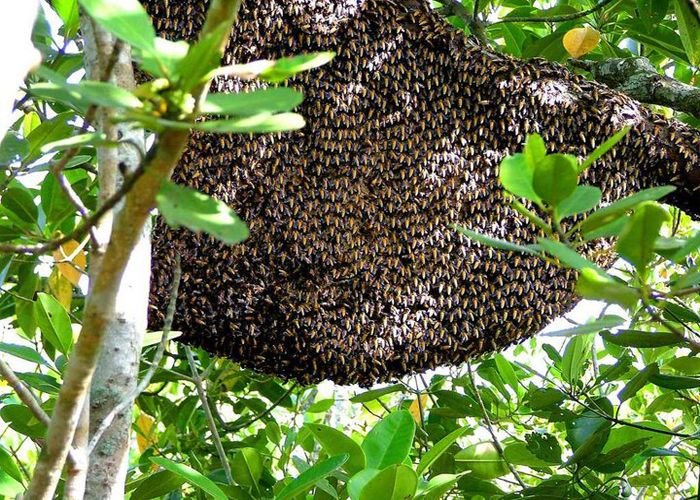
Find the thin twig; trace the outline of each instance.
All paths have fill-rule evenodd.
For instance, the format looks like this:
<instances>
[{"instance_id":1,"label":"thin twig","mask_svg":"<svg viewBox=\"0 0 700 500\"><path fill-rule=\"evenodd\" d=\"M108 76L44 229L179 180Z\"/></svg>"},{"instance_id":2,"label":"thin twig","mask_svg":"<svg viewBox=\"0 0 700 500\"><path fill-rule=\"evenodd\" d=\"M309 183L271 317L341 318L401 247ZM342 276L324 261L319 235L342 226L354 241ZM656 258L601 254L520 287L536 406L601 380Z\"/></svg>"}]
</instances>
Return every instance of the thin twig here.
<instances>
[{"instance_id":1,"label":"thin twig","mask_svg":"<svg viewBox=\"0 0 700 500\"><path fill-rule=\"evenodd\" d=\"M677 437L686 438L699 439L700 435L680 433L673 431L654 428L631 422L621 420L606 413L590 406L583 402L570 392L561 387L549 377L540 373L531 367L519 362L514 362L517 366L530 373L537 376L563 392L573 401L583 407L595 413L599 416L619 425L627 426L650 432Z\"/></svg>"},{"instance_id":2,"label":"thin twig","mask_svg":"<svg viewBox=\"0 0 700 500\"><path fill-rule=\"evenodd\" d=\"M535 22L553 22L551 23L563 22L578 19L584 17L601 9L612 2L614 0L601 0L598 4L588 9L574 13L552 16L532 16L534 17L519 16L505 17L493 23L493 24L522 22L524 23Z\"/></svg>"},{"instance_id":3,"label":"thin twig","mask_svg":"<svg viewBox=\"0 0 700 500\"><path fill-rule=\"evenodd\" d=\"M234 432L243 428L247 427L257 421L263 418L271 412L275 408L280 405L283 400L291 394L298 384L293 383L286 392L275 401L271 406L267 408L262 412L254 417L242 423L236 424L226 428L227 432Z\"/></svg>"},{"instance_id":4,"label":"thin twig","mask_svg":"<svg viewBox=\"0 0 700 500\"><path fill-rule=\"evenodd\" d=\"M104 433L109 427L117 416L132 405L134 401L150 384L153 377L160 366L171 329L176 308L177 299L181 277L180 257L177 253L173 278L171 292L163 327L161 339L147 372L132 393L131 393L108 414L93 433L87 449L89 455L91 455Z\"/></svg>"},{"instance_id":5,"label":"thin twig","mask_svg":"<svg viewBox=\"0 0 700 500\"><path fill-rule=\"evenodd\" d=\"M468 376L478 403L483 414L485 423L488 431L492 438L493 443L499 455L509 469L511 473L522 488L526 488L527 487L513 465L506 459L503 447L501 445L494 431L493 426L475 382L472 371L471 363L467 361Z\"/></svg>"},{"instance_id":6,"label":"thin twig","mask_svg":"<svg viewBox=\"0 0 700 500\"><path fill-rule=\"evenodd\" d=\"M36 418L45 426L49 427L50 419L41 406L40 402L36 397L25 385L18 377L9 365L4 361L0 359L0 376L6 380L8 384ZM75 457L72 450L69 451L68 459L73 463L75 462Z\"/></svg>"},{"instance_id":7,"label":"thin twig","mask_svg":"<svg viewBox=\"0 0 700 500\"><path fill-rule=\"evenodd\" d=\"M23 403L29 408L32 413L43 425L48 426L50 421L50 419L41 407L39 402L36 397L24 384L17 376L9 365L1 359L0 362L0 374L15 392Z\"/></svg>"},{"instance_id":8,"label":"thin twig","mask_svg":"<svg viewBox=\"0 0 700 500\"><path fill-rule=\"evenodd\" d=\"M102 217L110 211L128 194L139 179L145 172L149 162L148 160L155 154L155 148L146 155L146 160L140 164L134 172L126 178L122 185L113 196L108 199L80 225L68 234L56 239L48 241L44 243L26 245L0 244L0 253L12 253L30 255L38 255L47 253L57 249L64 244L72 240L78 240L85 236L89 231L93 227L100 221Z\"/></svg>"},{"instance_id":9,"label":"thin twig","mask_svg":"<svg viewBox=\"0 0 700 500\"><path fill-rule=\"evenodd\" d=\"M222 443L218 431L208 400L204 384L197 370L193 354L189 346L185 346L185 351L194 381L195 386L200 399L213 440L228 482L229 484L233 484L233 479L230 466Z\"/></svg>"}]
</instances>

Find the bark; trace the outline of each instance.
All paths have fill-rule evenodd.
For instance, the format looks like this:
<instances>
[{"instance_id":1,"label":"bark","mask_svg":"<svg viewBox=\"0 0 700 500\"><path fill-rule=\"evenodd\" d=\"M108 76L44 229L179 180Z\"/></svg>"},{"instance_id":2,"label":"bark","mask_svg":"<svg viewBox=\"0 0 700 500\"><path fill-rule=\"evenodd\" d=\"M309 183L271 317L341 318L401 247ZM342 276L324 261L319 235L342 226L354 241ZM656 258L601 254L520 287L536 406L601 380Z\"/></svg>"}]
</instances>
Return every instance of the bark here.
<instances>
[{"instance_id":1,"label":"bark","mask_svg":"<svg viewBox=\"0 0 700 500\"><path fill-rule=\"evenodd\" d=\"M105 337L98 361L99 370L94 375L90 389L89 418L90 434L99 426L103 419L123 400L130 397L136 386L143 335L146 327L150 268L150 223L146 221L133 250L117 291L115 310L106 327ZM88 498L123 498L131 431L131 412L128 408L116 416L89 458L86 492ZM112 140L122 139L120 148L98 148L100 199L102 203L114 195L123 180L122 172L130 174L136 170L145 154L144 132L127 124L114 125L110 120L111 110L103 109L99 111L97 127ZM85 58L89 79L100 79L115 49L116 40L112 35L93 23L89 18L83 16L82 25L85 41ZM135 85L133 67L128 46L124 48L112 70L111 83L131 90ZM97 231L101 246L107 243L113 218L109 215L102 219ZM99 270L102 248L98 248L92 253L91 272L94 277ZM114 217L120 217L121 205L114 209Z\"/></svg>"},{"instance_id":2,"label":"bark","mask_svg":"<svg viewBox=\"0 0 700 500\"><path fill-rule=\"evenodd\" d=\"M685 84L665 75L659 74L647 58L641 57L633 58L617 58L607 59L600 62L582 61L574 61L573 65L585 68L590 71L595 79L643 103L655 104L669 107L677 111L686 112L700 119L700 88Z\"/></svg>"}]
</instances>

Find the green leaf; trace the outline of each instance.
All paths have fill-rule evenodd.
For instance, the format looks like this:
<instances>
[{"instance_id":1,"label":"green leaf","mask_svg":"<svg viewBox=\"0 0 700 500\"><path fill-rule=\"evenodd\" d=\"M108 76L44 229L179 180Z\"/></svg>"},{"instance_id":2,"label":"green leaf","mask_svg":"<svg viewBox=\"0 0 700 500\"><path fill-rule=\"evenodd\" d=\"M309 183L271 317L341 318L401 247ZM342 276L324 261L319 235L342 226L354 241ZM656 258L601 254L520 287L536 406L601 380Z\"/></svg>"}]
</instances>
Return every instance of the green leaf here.
<instances>
[{"instance_id":1,"label":"green leaf","mask_svg":"<svg viewBox=\"0 0 700 500\"><path fill-rule=\"evenodd\" d=\"M674 390L691 389L700 387L700 378L681 376L677 376L661 374L654 374L650 376L649 381L655 385L665 388Z\"/></svg>"},{"instance_id":2,"label":"green leaf","mask_svg":"<svg viewBox=\"0 0 700 500\"><path fill-rule=\"evenodd\" d=\"M439 500L446 497L445 496L454 486L457 482L460 476L453 474L439 474L430 478L429 482L425 485L425 488L418 493L415 498L422 500Z\"/></svg>"},{"instance_id":3,"label":"green leaf","mask_svg":"<svg viewBox=\"0 0 700 500\"><path fill-rule=\"evenodd\" d=\"M375 400L381 397L397 392L403 391L404 387L400 384L395 384L389 386L370 390L356 395L349 400L353 403L364 403Z\"/></svg>"},{"instance_id":4,"label":"green leaf","mask_svg":"<svg viewBox=\"0 0 700 500\"><path fill-rule=\"evenodd\" d=\"M156 199L159 211L169 225L176 227L183 226L194 231L203 231L228 244L237 244L248 238L249 232L244 222L224 203L190 188L165 181L162 185Z\"/></svg>"},{"instance_id":5,"label":"green leaf","mask_svg":"<svg viewBox=\"0 0 700 500\"><path fill-rule=\"evenodd\" d=\"M79 12L77 0L52 0L52 5L64 24L64 36L67 38L72 38L76 35L79 28Z\"/></svg>"},{"instance_id":6,"label":"green leaf","mask_svg":"<svg viewBox=\"0 0 700 500\"><path fill-rule=\"evenodd\" d=\"M107 141L105 134L94 132L89 133L79 134L63 139L47 143L42 148L42 153L47 153L55 151L59 151L88 146L99 146L108 144L116 147L117 143Z\"/></svg>"},{"instance_id":7,"label":"green leaf","mask_svg":"<svg viewBox=\"0 0 700 500\"><path fill-rule=\"evenodd\" d=\"M368 468L382 469L390 465L402 463L408 457L413 441L415 430L415 422L412 416L408 411L403 410L389 414L377 423L365 438L362 444L362 448L365 454Z\"/></svg>"},{"instance_id":8,"label":"green leaf","mask_svg":"<svg viewBox=\"0 0 700 500\"><path fill-rule=\"evenodd\" d=\"M524 198L539 204L541 203L541 198L535 191L533 182L534 172L534 167L530 165L524 154L519 153L504 158L500 165L499 179L504 188L512 194L518 197Z\"/></svg>"},{"instance_id":9,"label":"green leaf","mask_svg":"<svg viewBox=\"0 0 700 500\"><path fill-rule=\"evenodd\" d=\"M629 400L633 397L648 383L652 375L658 374L658 363L652 363L636 373L623 388L618 393L618 399L622 402Z\"/></svg>"},{"instance_id":10,"label":"green leaf","mask_svg":"<svg viewBox=\"0 0 700 500\"><path fill-rule=\"evenodd\" d=\"M34 303L34 314L37 324L46 340L65 356L70 352L73 342L73 338L71 322L67 312L59 302L52 296L44 293L38 293L37 299Z\"/></svg>"},{"instance_id":11,"label":"green leaf","mask_svg":"<svg viewBox=\"0 0 700 500\"><path fill-rule=\"evenodd\" d=\"M181 477L190 484L197 487L218 500L227 500L227 496L213 481L197 471L186 465L181 463L174 462L163 457L149 457L150 461L163 468Z\"/></svg>"},{"instance_id":12,"label":"green leaf","mask_svg":"<svg viewBox=\"0 0 700 500\"><path fill-rule=\"evenodd\" d=\"M179 74L177 69L181 63L183 59L187 56L190 45L184 41L172 41L164 39L160 37L156 37L154 41L154 50L150 51L143 51L139 54L141 68L148 73L157 77L163 78L174 81ZM211 55L216 56L218 61L218 51Z\"/></svg>"},{"instance_id":13,"label":"green leaf","mask_svg":"<svg viewBox=\"0 0 700 500\"><path fill-rule=\"evenodd\" d=\"M511 387L516 394L518 394L521 388L518 382L518 378L512 364L500 354L495 354L493 357L499 374L505 383Z\"/></svg>"},{"instance_id":14,"label":"green leaf","mask_svg":"<svg viewBox=\"0 0 700 500\"><path fill-rule=\"evenodd\" d=\"M681 247L671 256L671 260L677 263L681 263L688 255L696 251L700 248L700 231L697 231L693 236L685 240Z\"/></svg>"},{"instance_id":15,"label":"green leaf","mask_svg":"<svg viewBox=\"0 0 700 500\"><path fill-rule=\"evenodd\" d=\"M323 449L329 456L333 456L343 454L347 454L349 458L344 465L344 469L351 475L356 473L365 468L366 464L365 454L360 445L340 431L334 428L325 425L313 423L308 423L305 427L309 429L314 436L318 441Z\"/></svg>"},{"instance_id":16,"label":"green leaf","mask_svg":"<svg viewBox=\"0 0 700 500\"><path fill-rule=\"evenodd\" d=\"M5 136L0 144L0 165L7 165L17 161L21 161L29 155L29 143L15 132L10 130Z\"/></svg>"},{"instance_id":17,"label":"green leaf","mask_svg":"<svg viewBox=\"0 0 700 500\"><path fill-rule=\"evenodd\" d=\"M179 76L179 88L186 92L190 92L198 85L205 82L210 73L218 67L221 58L218 46L225 35L224 30L228 29L228 26L224 24L198 41L193 45L189 46L185 54L176 64L173 71Z\"/></svg>"},{"instance_id":18,"label":"green leaf","mask_svg":"<svg viewBox=\"0 0 700 500\"><path fill-rule=\"evenodd\" d=\"M633 209L642 202L659 200L674 191L676 187L670 186L661 186L643 190L613 203L596 211L587 218L583 223L581 227L582 232L587 233L613 222L627 212Z\"/></svg>"},{"instance_id":19,"label":"green leaf","mask_svg":"<svg viewBox=\"0 0 700 500\"><path fill-rule=\"evenodd\" d=\"M226 115L249 116L261 113L274 113L290 111L303 102L303 94L293 89L286 87L275 87L257 90L250 92L228 93L221 93L209 94L201 107L201 112L207 114Z\"/></svg>"},{"instance_id":20,"label":"green leaf","mask_svg":"<svg viewBox=\"0 0 700 500\"><path fill-rule=\"evenodd\" d=\"M566 337L586 334L597 333L602 330L616 327L625 323L625 319L616 315L605 315L602 317L594 320L571 328L544 333L545 336L562 337Z\"/></svg>"},{"instance_id":21,"label":"green leaf","mask_svg":"<svg viewBox=\"0 0 700 500\"><path fill-rule=\"evenodd\" d=\"M700 374L700 358L692 356L682 356L678 357L675 357L666 363L665 367L669 367L685 375L695 375Z\"/></svg>"},{"instance_id":22,"label":"green leaf","mask_svg":"<svg viewBox=\"0 0 700 500\"><path fill-rule=\"evenodd\" d=\"M641 348L654 348L672 345L676 345L682 343L682 339L676 334L672 332L658 331L623 330L614 335L608 332L604 332L602 336L605 341L619 346Z\"/></svg>"},{"instance_id":23,"label":"green leaf","mask_svg":"<svg viewBox=\"0 0 700 500\"><path fill-rule=\"evenodd\" d=\"M43 122L37 127L26 137L29 144L29 153L25 160L28 163L34 161L42 154L41 150L44 144L65 138L72 135L73 128L68 122L75 116L73 112L65 112L57 115L51 119Z\"/></svg>"},{"instance_id":24,"label":"green leaf","mask_svg":"<svg viewBox=\"0 0 700 500\"><path fill-rule=\"evenodd\" d=\"M79 0L80 4L90 16L102 26L119 38L134 47L149 53L155 51L155 42L156 34L148 14L138 0L120 0L116 2L109 0Z\"/></svg>"},{"instance_id":25,"label":"green leaf","mask_svg":"<svg viewBox=\"0 0 700 500\"><path fill-rule=\"evenodd\" d=\"M553 388L538 388L532 391L528 395L528 404L533 411L542 410L557 406L566 399L566 395L558 389Z\"/></svg>"},{"instance_id":26,"label":"green leaf","mask_svg":"<svg viewBox=\"0 0 700 500\"><path fill-rule=\"evenodd\" d=\"M246 487L252 487L257 485L263 473L263 461L259 452L254 448L247 447L237 451L230 464L232 474L237 483Z\"/></svg>"},{"instance_id":27,"label":"green leaf","mask_svg":"<svg viewBox=\"0 0 700 500\"><path fill-rule=\"evenodd\" d=\"M13 187L6 190L2 196L2 207L16 216L16 221L31 224L36 222L38 215L38 210L31 194L26 188Z\"/></svg>"},{"instance_id":28,"label":"green leaf","mask_svg":"<svg viewBox=\"0 0 700 500\"><path fill-rule=\"evenodd\" d=\"M603 450L604 453L608 453L626 444L642 439L646 439L648 448L663 447L671 440L672 436L655 432L654 430L668 432L671 430L657 421L649 420L650 421L641 420L634 423L649 430L626 426L617 426L611 430L609 439Z\"/></svg>"},{"instance_id":29,"label":"green leaf","mask_svg":"<svg viewBox=\"0 0 700 500\"><path fill-rule=\"evenodd\" d=\"M371 478L361 489L357 498L360 500L374 500L378 499L387 500L401 500L410 499L414 497L418 484L418 477L416 473L412 468L402 464L396 464L382 470Z\"/></svg>"},{"instance_id":30,"label":"green leaf","mask_svg":"<svg viewBox=\"0 0 700 500\"><path fill-rule=\"evenodd\" d=\"M572 383L579 381L584 372L591 355L591 350L594 336L578 336L574 337L567 342L563 355L561 371L565 380Z\"/></svg>"},{"instance_id":31,"label":"green leaf","mask_svg":"<svg viewBox=\"0 0 700 500\"><path fill-rule=\"evenodd\" d=\"M591 268L584 268L579 271L579 277L576 284L576 292L584 298L595 300L603 300L609 303L613 303L618 304L628 309L634 309L639 299L637 290L617 281L607 274L602 274Z\"/></svg>"},{"instance_id":32,"label":"green leaf","mask_svg":"<svg viewBox=\"0 0 700 500\"><path fill-rule=\"evenodd\" d=\"M314 465L302 473L296 478L288 484L277 494L276 499L281 500L290 499L306 492L318 482L340 468L348 459L348 454L335 456Z\"/></svg>"},{"instance_id":33,"label":"green leaf","mask_svg":"<svg viewBox=\"0 0 700 500\"><path fill-rule=\"evenodd\" d=\"M51 368L50 364L43 358L39 352L32 347L6 343L0 343L0 351L26 361Z\"/></svg>"},{"instance_id":34,"label":"green leaf","mask_svg":"<svg viewBox=\"0 0 700 500\"><path fill-rule=\"evenodd\" d=\"M260 78L269 82L276 83L283 81L299 73L320 67L330 62L335 56L335 52L319 52L315 53L305 54L279 59L259 73Z\"/></svg>"},{"instance_id":35,"label":"green leaf","mask_svg":"<svg viewBox=\"0 0 700 500\"><path fill-rule=\"evenodd\" d=\"M567 198L575 191L578 181L578 172L576 158L570 155L560 154L552 154L546 156L537 166L534 170L533 177L533 188L537 195L543 200L553 206L557 206L561 202Z\"/></svg>"},{"instance_id":36,"label":"green leaf","mask_svg":"<svg viewBox=\"0 0 700 500\"><path fill-rule=\"evenodd\" d=\"M585 268L589 268L601 273L605 272L595 264L584 257L564 244L560 242L538 237L538 243L545 251L558 259L563 264L574 269L580 270Z\"/></svg>"},{"instance_id":37,"label":"green leaf","mask_svg":"<svg viewBox=\"0 0 700 500\"><path fill-rule=\"evenodd\" d=\"M47 224L52 224L60 222L77 210L75 208L65 195L54 175L47 175L42 182L40 189L41 206L46 217Z\"/></svg>"},{"instance_id":38,"label":"green leaf","mask_svg":"<svg viewBox=\"0 0 700 500\"><path fill-rule=\"evenodd\" d=\"M550 463L539 458L530 451L525 443L518 442L507 445L504 449L505 460L514 465L522 465L535 468L540 467L549 467L553 465L557 465L561 462Z\"/></svg>"},{"instance_id":39,"label":"green leaf","mask_svg":"<svg viewBox=\"0 0 700 500\"><path fill-rule=\"evenodd\" d=\"M640 453L646 449L648 438L644 438L635 440L613 449L608 454L601 454L594 460L587 465L597 471L606 473L619 472L624 470L626 465L632 457Z\"/></svg>"},{"instance_id":40,"label":"green leaf","mask_svg":"<svg viewBox=\"0 0 700 500\"><path fill-rule=\"evenodd\" d=\"M590 154L579 167L579 172L584 172L587 168L604 155L625 137L629 132L631 128L629 126L625 126L605 141Z\"/></svg>"},{"instance_id":41,"label":"green leaf","mask_svg":"<svg viewBox=\"0 0 700 500\"><path fill-rule=\"evenodd\" d=\"M678 24L678 28L683 46L690 62L695 66L700 65L700 22L697 12L693 10L693 7L689 1L685 0L674 0L674 8Z\"/></svg>"},{"instance_id":42,"label":"green leaf","mask_svg":"<svg viewBox=\"0 0 700 500\"><path fill-rule=\"evenodd\" d=\"M180 130L199 130L212 133L271 133L297 130L305 127L305 121L301 115L294 113L261 113L248 117L197 122L185 122L161 119L156 119L143 115L133 115L134 119L155 130L173 129Z\"/></svg>"},{"instance_id":43,"label":"green leaf","mask_svg":"<svg viewBox=\"0 0 700 500\"><path fill-rule=\"evenodd\" d=\"M577 186L573 193L565 199L561 201L557 207L557 216L562 219L568 217L578 214L587 212L593 209L599 204L602 197L602 191L598 188L594 186Z\"/></svg>"},{"instance_id":44,"label":"green leaf","mask_svg":"<svg viewBox=\"0 0 700 500\"><path fill-rule=\"evenodd\" d=\"M547 463L554 464L561 464L561 448L557 439L554 435L546 433L532 432L526 435L527 449L538 458Z\"/></svg>"},{"instance_id":45,"label":"green leaf","mask_svg":"<svg viewBox=\"0 0 700 500\"><path fill-rule=\"evenodd\" d=\"M528 167L534 171L540 163L544 160L547 155L546 146L542 137L538 134L531 134L527 136L525 146L523 151Z\"/></svg>"},{"instance_id":46,"label":"green leaf","mask_svg":"<svg viewBox=\"0 0 700 500\"><path fill-rule=\"evenodd\" d=\"M361 492L365 485L373 478L381 472L376 469L365 469L351 477L347 484L347 488L348 494L351 500L359 500Z\"/></svg>"},{"instance_id":47,"label":"green leaf","mask_svg":"<svg viewBox=\"0 0 700 500\"><path fill-rule=\"evenodd\" d=\"M655 202L643 202L637 206L632 216L619 235L616 247L617 252L626 260L635 266L641 274L654 256L654 244L659 235L660 228L666 221L670 220L670 216L666 210Z\"/></svg>"},{"instance_id":48,"label":"green leaf","mask_svg":"<svg viewBox=\"0 0 700 500\"><path fill-rule=\"evenodd\" d=\"M119 109L138 109L142 107L142 103L137 97L127 90L112 84L105 82L86 80L76 84L40 82L32 85L30 91L34 96L49 97L68 105L84 109L89 105L94 105Z\"/></svg>"},{"instance_id":49,"label":"green leaf","mask_svg":"<svg viewBox=\"0 0 700 500\"><path fill-rule=\"evenodd\" d=\"M21 472L17 464L7 449L0 445L0 470L5 472L12 478L19 482L23 480Z\"/></svg>"},{"instance_id":50,"label":"green leaf","mask_svg":"<svg viewBox=\"0 0 700 500\"><path fill-rule=\"evenodd\" d=\"M144 480L140 482L129 498L132 500L143 500L159 498L175 490L180 488L185 481L185 478L168 470L162 470L145 478Z\"/></svg>"},{"instance_id":51,"label":"green leaf","mask_svg":"<svg viewBox=\"0 0 700 500\"><path fill-rule=\"evenodd\" d=\"M484 245L501 250L533 254L538 254L533 249L506 241L484 235L457 225L451 226L457 231L470 238Z\"/></svg>"},{"instance_id":52,"label":"green leaf","mask_svg":"<svg viewBox=\"0 0 700 500\"><path fill-rule=\"evenodd\" d=\"M483 442L471 445L455 454L454 458L465 470L469 470L473 476L482 479L494 479L500 477L509 473L510 471L507 465L491 442Z\"/></svg>"},{"instance_id":53,"label":"green leaf","mask_svg":"<svg viewBox=\"0 0 700 500\"><path fill-rule=\"evenodd\" d=\"M24 486L19 482L13 478L4 470L0 470L0 496L8 498L14 498L21 495L25 490Z\"/></svg>"},{"instance_id":54,"label":"green leaf","mask_svg":"<svg viewBox=\"0 0 700 500\"><path fill-rule=\"evenodd\" d=\"M420 475L424 473L441 455L447 451L458 438L465 434L469 427L465 426L457 429L446 436L432 446L422 457L416 469L417 474Z\"/></svg>"},{"instance_id":55,"label":"green leaf","mask_svg":"<svg viewBox=\"0 0 700 500\"><path fill-rule=\"evenodd\" d=\"M611 422L597 413L591 410L585 410L579 417L566 423L567 439L575 454L566 462L566 465L577 463L585 463L598 456L603 449L610 435ZM601 413L608 413L612 410L612 406L607 399L602 398L593 401L588 405L594 408L600 408Z\"/></svg>"}]
</instances>

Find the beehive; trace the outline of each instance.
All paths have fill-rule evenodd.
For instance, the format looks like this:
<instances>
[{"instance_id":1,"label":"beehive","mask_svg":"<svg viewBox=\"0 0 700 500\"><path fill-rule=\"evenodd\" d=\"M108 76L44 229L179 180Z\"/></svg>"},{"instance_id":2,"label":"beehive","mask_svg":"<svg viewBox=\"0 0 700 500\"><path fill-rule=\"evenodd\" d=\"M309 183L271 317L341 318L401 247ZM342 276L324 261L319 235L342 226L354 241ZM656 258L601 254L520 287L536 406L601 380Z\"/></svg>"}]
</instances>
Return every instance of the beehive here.
<instances>
[{"instance_id":1,"label":"beehive","mask_svg":"<svg viewBox=\"0 0 700 500\"><path fill-rule=\"evenodd\" d=\"M301 132L251 137L195 134L174 178L219 198L233 207L249 225L252 237L242 245L228 247L208 237L159 225L155 229L151 325L158 328L165 310L175 253L182 255L183 279L175 327L185 332L182 339L259 371L308 382L331 379L337 382L369 384L444 364L457 363L529 337L573 305L572 275L535 259L496 251L470 242L447 227L454 222L494 236L529 242L537 235L505 203L497 181L497 166L504 156L520 149L528 132L540 132L551 150L583 156L627 123L634 128L624 141L591 169L587 181L601 186L608 201L647 186L674 183L682 187L673 201L696 213L700 135L682 124L662 119L627 97L542 60L524 62L493 52L455 31L421 2L365 0L245 0L226 60L242 62L322 50L336 50L337 58L327 67L299 76L289 83L307 96L300 110L309 123ZM206 2L198 0L170 1L145 1L161 33L170 38L195 37L204 17ZM259 84L220 79L214 85L219 91L242 90Z\"/></svg>"}]
</instances>

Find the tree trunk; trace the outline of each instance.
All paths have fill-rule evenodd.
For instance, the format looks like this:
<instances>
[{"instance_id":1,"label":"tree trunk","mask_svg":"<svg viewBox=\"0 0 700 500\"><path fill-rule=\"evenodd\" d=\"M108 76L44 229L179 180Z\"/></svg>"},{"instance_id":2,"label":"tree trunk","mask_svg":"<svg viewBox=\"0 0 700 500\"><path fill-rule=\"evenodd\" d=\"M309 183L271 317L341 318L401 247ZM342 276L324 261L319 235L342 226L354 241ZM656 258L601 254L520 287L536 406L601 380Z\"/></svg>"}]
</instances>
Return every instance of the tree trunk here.
<instances>
[{"instance_id":1,"label":"tree trunk","mask_svg":"<svg viewBox=\"0 0 700 500\"><path fill-rule=\"evenodd\" d=\"M141 233L122 278L117 296L114 316L110 319L98 363L98 367L93 377L90 394L90 435L119 403L132 396L136 386L143 335L146 328L150 271L150 224ZM132 416L130 407L112 422L91 454L87 474L86 498L123 499L131 432ZM109 120L109 110L101 110L97 126L112 140L123 139L120 148L100 148L98 152L100 199L104 201L113 195L120 185L122 176L120 165L128 173L137 168L145 153L144 132L125 124L113 125ZM90 79L100 79L115 47L114 37L84 16L81 22L85 39L86 66ZM112 83L131 90L135 84L129 48L125 46L113 70ZM98 229L103 249L111 232L112 218L106 216ZM93 277L100 265L101 249L93 250L91 257L91 270ZM113 216L119 218L119 206Z\"/></svg>"}]
</instances>

